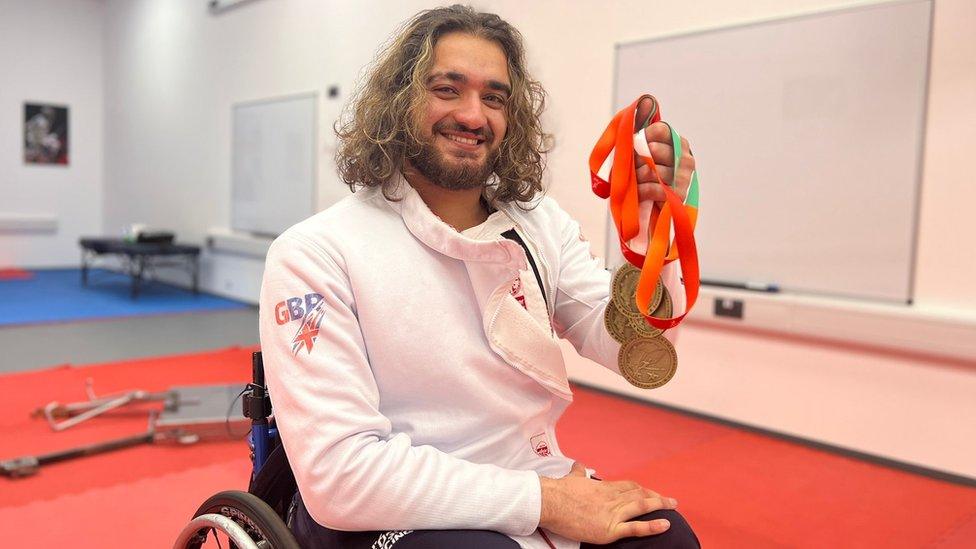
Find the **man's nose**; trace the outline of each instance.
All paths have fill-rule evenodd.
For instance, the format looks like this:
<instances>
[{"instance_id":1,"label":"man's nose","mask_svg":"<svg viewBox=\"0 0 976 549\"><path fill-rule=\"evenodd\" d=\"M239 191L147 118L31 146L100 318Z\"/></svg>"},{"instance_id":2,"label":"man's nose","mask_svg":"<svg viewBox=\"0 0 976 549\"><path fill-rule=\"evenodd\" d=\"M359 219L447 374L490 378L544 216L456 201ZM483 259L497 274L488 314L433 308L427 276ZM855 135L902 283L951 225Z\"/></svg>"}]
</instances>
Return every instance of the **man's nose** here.
<instances>
[{"instance_id":1,"label":"man's nose","mask_svg":"<svg viewBox=\"0 0 976 549\"><path fill-rule=\"evenodd\" d=\"M463 99L458 106L454 113L454 117L457 122L470 130L481 130L487 123L487 117L485 113L485 106L482 102L479 94L468 94Z\"/></svg>"}]
</instances>

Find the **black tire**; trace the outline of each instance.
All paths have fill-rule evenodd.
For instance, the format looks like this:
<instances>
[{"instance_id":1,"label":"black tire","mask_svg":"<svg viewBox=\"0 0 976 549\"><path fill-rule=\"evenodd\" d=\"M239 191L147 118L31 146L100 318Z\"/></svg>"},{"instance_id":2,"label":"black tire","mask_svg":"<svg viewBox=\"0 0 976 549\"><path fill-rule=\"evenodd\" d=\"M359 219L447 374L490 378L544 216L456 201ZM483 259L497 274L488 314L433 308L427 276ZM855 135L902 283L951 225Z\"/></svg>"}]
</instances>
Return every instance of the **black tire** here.
<instances>
[{"instance_id":1,"label":"black tire","mask_svg":"<svg viewBox=\"0 0 976 549\"><path fill-rule=\"evenodd\" d=\"M206 514L218 514L230 518L243 528L256 543L264 541L273 549L301 549L287 526L272 508L255 495L242 491L230 490L218 493L212 496L201 505L193 516L195 517ZM204 535L197 540L193 540L186 546L190 549L198 549L206 539L207 531L200 531Z\"/></svg>"}]
</instances>

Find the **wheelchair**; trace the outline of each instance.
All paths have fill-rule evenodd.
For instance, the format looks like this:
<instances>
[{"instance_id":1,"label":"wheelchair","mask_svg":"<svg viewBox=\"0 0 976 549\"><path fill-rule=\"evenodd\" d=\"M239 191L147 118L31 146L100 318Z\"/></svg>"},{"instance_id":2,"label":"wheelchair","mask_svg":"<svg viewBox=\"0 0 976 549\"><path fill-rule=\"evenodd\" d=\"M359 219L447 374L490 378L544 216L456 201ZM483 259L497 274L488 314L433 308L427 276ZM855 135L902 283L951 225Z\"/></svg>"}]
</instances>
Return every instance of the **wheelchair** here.
<instances>
[{"instance_id":1,"label":"wheelchair","mask_svg":"<svg viewBox=\"0 0 976 549\"><path fill-rule=\"evenodd\" d=\"M264 370L261 351L252 353L252 380L243 393L244 415L252 420L249 442L253 468L247 492L235 490L223 491L208 498L197 510L179 535L173 549L200 549L212 534L217 540L218 547L222 538L228 540L231 548L248 549L300 549L298 544L287 525L288 514L297 488L296 483L271 415L271 403L264 382Z\"/></svg>"}]
</instances>

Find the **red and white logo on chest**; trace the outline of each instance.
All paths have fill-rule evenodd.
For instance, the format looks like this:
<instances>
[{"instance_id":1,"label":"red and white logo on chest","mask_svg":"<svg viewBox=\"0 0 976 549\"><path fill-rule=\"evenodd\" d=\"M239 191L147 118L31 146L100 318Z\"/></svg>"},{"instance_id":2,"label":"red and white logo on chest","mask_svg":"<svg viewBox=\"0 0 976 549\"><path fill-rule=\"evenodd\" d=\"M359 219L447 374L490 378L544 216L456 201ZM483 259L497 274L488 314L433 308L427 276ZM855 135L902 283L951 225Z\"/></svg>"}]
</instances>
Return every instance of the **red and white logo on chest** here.
<instances>
[{"instance_id":1,"label":"red and white logo on chest","mask_svg":"<svg viewBox=\"0 0 976 549\"><path fill-rule=\"evenodd\" d=\"M530 444L532 447L534 452L541 457L549 457L551 454L549 443L547 435L543 432L533 436L530 440Z\"/></svg>"},{"instance_id":2,"label":"red and white logo on chest","mask_svg":"<svg viewBox=\"0 0 976 549\"><path fill-rule=\"evenodd\" d=\"M523 286L520 275L516 275L511 288L511 294L527 311L527 307L524 294Z\"/></svg>"}]
</instances>

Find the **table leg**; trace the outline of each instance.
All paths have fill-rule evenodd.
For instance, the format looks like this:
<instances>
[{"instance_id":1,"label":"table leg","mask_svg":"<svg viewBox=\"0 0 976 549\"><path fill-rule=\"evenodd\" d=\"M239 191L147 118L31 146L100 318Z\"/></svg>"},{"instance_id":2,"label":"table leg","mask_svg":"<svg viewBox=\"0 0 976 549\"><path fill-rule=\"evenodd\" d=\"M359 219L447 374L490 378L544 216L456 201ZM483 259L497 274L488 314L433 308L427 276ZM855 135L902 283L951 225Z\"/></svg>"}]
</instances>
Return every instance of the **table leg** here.
<instances>
[{"instance_id":1,"label":"table leg","mask_svg":"<svg viewBox=\"0 0 976 549\"><path fill-rule=\"evenodd\" d=\"M131 296L134 300L138 295L144 270L145 257L140 255L134 257L134 265L131 273L132 279L132 285Z\"/></svg>"},{"instance_id":2,"label":"table leg","mask_svg":"<svg viewBox=\"0 0 976 549\"><path fill-rule=\"evenodd\" d=\"M194 294L198 294L199 264L199 259L197 255L192 255L192 289Z\"/></svg>"},{"instance_id":3,"label":"table leg","mask_svg":"<svg viewBox=\"0 0 976 549\"><path fill-rule=\"evenodd\" d=\"M88 271L89 267L88 262L88 255L86 250L82 248L81 257L81 277L82 285L87 286L88 280Z\"/></svg>"}]
</instances>

